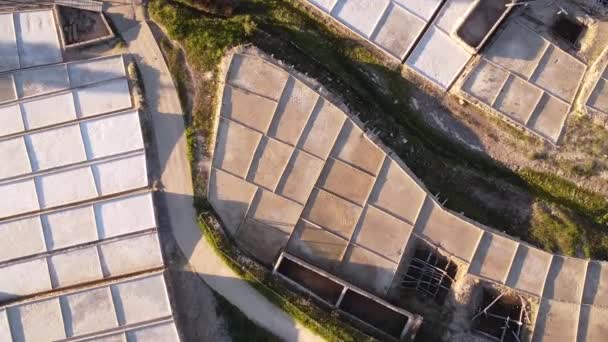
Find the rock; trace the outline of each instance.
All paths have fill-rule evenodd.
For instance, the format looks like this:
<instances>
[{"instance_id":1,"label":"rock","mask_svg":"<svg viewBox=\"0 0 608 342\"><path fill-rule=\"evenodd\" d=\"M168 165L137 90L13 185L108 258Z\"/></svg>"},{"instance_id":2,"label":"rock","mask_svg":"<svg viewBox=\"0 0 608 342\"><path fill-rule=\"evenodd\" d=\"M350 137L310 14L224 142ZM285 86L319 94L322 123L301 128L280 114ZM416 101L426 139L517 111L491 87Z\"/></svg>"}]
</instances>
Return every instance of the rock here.
<instances>
[{"instance_id":1,"label":"rock","mask_svg":"<svg viewBox=\"0 0 608 342\"><path fill-rule=\"evenodd\" d=\"M414 110L418 110L419 108L419 106L417 100L414 98L411 99L411 104L414 109Z\"/></svg>"}]
</instances>

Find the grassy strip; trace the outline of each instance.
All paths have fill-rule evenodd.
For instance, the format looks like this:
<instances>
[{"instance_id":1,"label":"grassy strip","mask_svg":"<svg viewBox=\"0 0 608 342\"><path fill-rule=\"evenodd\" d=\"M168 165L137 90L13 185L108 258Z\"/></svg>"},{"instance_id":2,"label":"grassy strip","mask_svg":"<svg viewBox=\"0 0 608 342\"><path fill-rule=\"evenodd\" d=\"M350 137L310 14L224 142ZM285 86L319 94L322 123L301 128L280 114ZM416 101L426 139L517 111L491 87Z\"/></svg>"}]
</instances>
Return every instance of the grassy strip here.
<instances>
[{"instance_id":1,"label":"grassy strip","mask_svg":"<svg viewBox=\"0 0 608 342\"><path fill-rule=\"evenodd\" d=\"M175 47L168 39L162 39L159 43L161 49L166 59L168 67L173 77L173 81L178 91L178 95L182 108L188 108L188 100L187 95L188 93L187 82L183 73L182 64L182 60L180 56L180 52L179 48Z\"/></svg>"},{"instance_id":2,"label":"grassy strip","mask_svg":"<svg viewBox=\"0 0 608 342\"><path fill-rule=\"evenodd\" d=\"M549 173L540 172L530 169L522 169L519 173L530 185L532 190L541 196L549 199L554 202L566 206L595 219L598 224L608 224L608 200L602 195L577 187L574 183Z\"/></svg>"},{"instance_id":3,"label":"grassy strip","mask_svg":"<svg viewBox=\"0 0 608 342\"><path fill-rule=\"evenodd\" d=\"M218 316L224 318L226 325L226 329L233 342L278 342L282 340L265 329L258 326L252 321L241 311L235 306L218 293L212 290L212 292L216 301L216 312Z\"/></svg>"},{"instance_id":4,"label":"grassy strip","mask_svg":"<svg viewBox=\"0 0 608 342\"><path fill-rule=\"evenodd\" d=\"M197 9L208 13L214 15L222 16L226 17L231 15L235 6L241 1L239 0L174 0L180 2Z\"/></svg>"},{"instance_id":5,"label":"grassy strip","mask_svg":"<svg viewBox=\"0 0 608 342\"><path fill-rule=\"evenodd\" d=\"M533 213L537 221L545 223L543 225L539 225L531 231L531 235L536 237L542 244L552 250L557 249L561 246L582 246L581 236L577 231L576 224L568 218L566 214L559 210L557 210L546 203L542 203L534 206ZM573 255L577 251L573 249L568 249L563 252Z\"/></svg>"},{"instance_id":6,"label":"grassy strip","mask_svg":"<svg viewBox=\"0 0 608 342\"><path fill-rule=\"evenodd\" d=\"M196 73L205 79L193 85L198 96L192 99L192 115L185 118L188 125L192 126L194 130L202 132L205 146L209 146L213 135L213 117L216 106L214 93L217 86L217 67L226 49L245 42L255 29L255 24L249 15L239 15L226 19L202 16L194 10L174 2L163 0L156 0L149 3L149 11L155 21L162 25L171 39L177 41L183 47L188 63ZM183 62L178 58L179 50L169 43L160 46L170 52L166 53L171 72L176 80L176 86L180 92L180 98L184 109L186 100L182 98L190 93L185 88L183 78Z\"/></svg>"},{"instance_id":7,"label":"grassy strip","mask_svg":"<svg viewBox=\"0 0 608 342\"><path fill-rule=\"evenodd\" d=\"M187 127L185 131L185 134L187 142L187 146L189 146L188 150L187 151L187 157L190 163L192 164L196 161L195 156L195 151L197 151L196 142L196 135L193 128L191 127Z\"/></svg>"}]
</instances>

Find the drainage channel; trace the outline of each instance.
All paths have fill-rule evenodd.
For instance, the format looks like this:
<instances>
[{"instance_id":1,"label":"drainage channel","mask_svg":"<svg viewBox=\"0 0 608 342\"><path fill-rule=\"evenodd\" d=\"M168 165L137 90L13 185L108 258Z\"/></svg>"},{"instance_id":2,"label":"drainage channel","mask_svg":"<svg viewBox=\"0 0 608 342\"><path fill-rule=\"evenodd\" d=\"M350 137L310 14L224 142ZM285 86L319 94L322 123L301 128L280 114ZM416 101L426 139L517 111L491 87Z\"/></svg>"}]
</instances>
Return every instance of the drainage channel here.
<instances>
[{"instance_id":1,"label":"drainage channel","mask_svg":"<svg viewBox=\"0 0 608 342\"><path fill-rule=\"evenodd\" d=\"M403 340L407 337L414 336L422 321L422 317L413 314L403 309L396 307L385 301L298 258L282 252L275 264L274 273L303 290L322 302L337 309L339 313L382 335L394 340Z\"/></svg>"}]
</instances>

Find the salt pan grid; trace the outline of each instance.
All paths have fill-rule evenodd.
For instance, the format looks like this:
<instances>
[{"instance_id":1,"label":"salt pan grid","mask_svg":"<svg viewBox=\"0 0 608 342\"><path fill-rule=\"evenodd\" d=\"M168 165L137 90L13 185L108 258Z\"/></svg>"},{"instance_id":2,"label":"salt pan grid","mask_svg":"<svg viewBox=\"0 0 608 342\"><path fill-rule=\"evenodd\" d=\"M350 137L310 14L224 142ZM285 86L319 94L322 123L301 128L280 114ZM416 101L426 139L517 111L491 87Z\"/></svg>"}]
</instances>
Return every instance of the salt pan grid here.
<instances>
[{"instance_id":1,"label":"salt pan grid","mask_svg":"<svg viewBox=\"0 0 608 342\"><path fill-rule=\"evenodd\" d=\"M131 281L123 279L137 274L161 271L163 266L152 194L148 192L148 174L139 111L133 110L123 56L109 56L95 59L14 71L9 73L17 100L0 106L0 119L10 124L0 132L0 156L12 161L0 167L0 299L0 304L13 303L8 307L0 307L0 340L12 341L62 340L76 338L109 339L180 341L172 318L162 274ZM41 296L48 298L31 304L28 298ZM74 289L78 294L64 296L64 289ZM97 290L81 290L93 284ZM103 285L119 279L119 284Z\"/></svg>"},{"instance_id":2,"label":"salt pan grid","mask_svg":"<svg viewBox=\"0 0 608 342\"><path fill-rule=\"evenodd\" d=\"M0 243L2 250L0 257L0 263L45 252L58 250L103 239L107 239L154 228L156 227L152 198L149 193L142 193L75 207L0 223L0 236L4 237ZM16 246L15 241L23 241Z\"/></svg>"},{"instance_id":3,"label":"salt pan grid","mask_svg":"<svg viewBox=\"0 0 608 342\"><path fill-rule=\"evenodd\" d=\"M447 0L410 55L405 62L405 64L438 86L443 89L449 88L459 75L462 70L471 58L471 53L455 38L452 35L460 23L460 19L465 12L477 1L473 0ZM449 50L449 54L445 53Z\"/></svg>"},{"instance_id":4,"label":"salt pan grid","mask_svg":"<svg viewBox=\"0 0 608 342\"><path fill-rule=\"evenodd\" d=\"M55 21L52 10L39 10L0 14L0 56L2 56L2 61L0 61L0 72L10 70L48 64L58 63L62 61L62 53Z\"/></svg>"},{"instance_id":5,"label":"salt pan grid","mask_svg":"<svg viewBox=\"0 0 608 342\"><path fill-rule=\"evenodd\" d=\"M51 290L103 279L162 267L163 263L157 236L155 231L156 225L151 197L150 193L145 193L96 203L82 207L6 222L0 224L0 236L5 237L1 243L3 247L19 245L18 247L3 249L0 261L0 302Z\"/></svg>"},{"instance_id":6,"label":"salt pan grid","mask_svg":"<svg viewBox=\"0 0 608 342\"><path fill-rule=\"evenodd\" d=\"M441 5L441 0L417 0L413 1L401 0L384 0L380 1L360 0L334 0L330 1L310 0L308 1L347 27L376 45L395 58L403 60L413 47L417 39L423 32L428 22Z\"/></svg>"},{"instance_id":7,"label":"salt pan grid","mask_svg":"<svg viewBox=\"0 0 608 342\"><path fill-rule=\"evenodd\" d=\"M343 112L288 72L259 57L235 53L229 68L220 114L220 127L215 148L208 195L226 228L241 247L265 264L271 265L283 249L311 264L383 297L388 296L402 264L406 266L419 240L429 243L458 262L464 271L486 282L499 284L540 300L539 313L533 328L533 341L548 341L562 335L560 329L588 341L601 341L608 326L600 319L608 304L604 291L608 286L608 264L553 255L510 238L443 208L400 161L388 156ZM269 99L273 101L265 112L244 111L252 103ZM260 127L249 124L259 115L265 124ZM274 79L272 83L264 82L262 87L257 87L263 79ZM234 97L235 89L247 95ZM313 136L318 138L314 145L310 141ZM296 132L287 136L281 132Z\"/></svg>"},{"instance_id":8,"label":"salt pan grid","mask_svg":"<svg viewBox=\"0 0 608 342\"><path fill-rule=\"evenodd\" d=\"M0 309L0 338L7 342L38 341L65 341L69 340L92 341L180 341L173 319L164 279L161 273L133 278L107 285L66 292L60 295L13 305Z\"/></svg>"},{"instance_id":9,"label":"salt pan grid","mask_svg":"<svg viewBox=\"0 0 608 342\"><path fill-rule=\"evenodd\" d=\"M114 55L87 60L64 63L17 70L0 74L0 103L46 94L55 93L72 88L77 88L126 77L123 55ZM114 96L121 96L118 90L108 92ZM104 88L96 88L99 93Z\"/></svg>"},{"instance_id":10,"label":"salt pan grid","mask_svg":"<svg viewBox=\"0 0 608 342\"><path fill-rule=\"evenodd\" d=\"M608 115L608 67L606 67L597 82L592 93L590 95L588 99L586 104L588 108L603 113L604 115Z\"/></svg>"},{"instance_id":11,"label":"salt pan grid","mask_svg":"<svg viewBox=\"0 0 608 342\"><path fill-rule=\"evenodd\" d=\"M140 150L144 147L140 129L139 114L136 110L117 114L34 132L0 141L0 155L8 160L13 159L11 163L6 163L0 167L0 181L34 172L39 172L60 167L84 162ZM117 139L108 140L107 136L113 136Z\"/></svg>"},{"instance_id":12,"label":"salt pan grid","mask_svg":"<svg viewBox=\"0 0 608 342\"><path fill-rule=\"evenodd\" d=\"M450 87L471 57L470 48L465 47L453 34L460 24L462 16L475 4L476 0L448 0L444 2L439 0L384 0L380 1L362 0L307 0L348 28L374 44L399 61L405 61L406 65L442 89L446 89ZM448 61L445 51L450 51Z\"/></svg>"},{"instance_id":13,"label":"salt pan grid","mask_svg":"<svg viewBox=\"0 0 608 342\"><path fill-rule=\"evenodd\" d=\"M43 209L49 209L82 201L90 200L100 196L105 196L115 194L134 189L142 188L148 185L145 156L143 152L135 152L135 153L99 161L89 165L73 166L68 168L0 183L0 193L4 197L0 201L0 218L9 218ZM116 175L124 175L117 178Z\"/></svg>"},{"instance_id":14,"label":"salt pan grid","mask_svg":"<svg viewBox=\"0 0 608 342\"><path fill-rule=\"evenodd\" d=\"M586 69L586 65L553 44L527 26L523 20L512 20L491 44L483 57L465 79L461 87L462 91L483 103L502 115L510 121L523 126L542 137L554 143L558 143L575 95Z\"/></svg>"}]
</instances>

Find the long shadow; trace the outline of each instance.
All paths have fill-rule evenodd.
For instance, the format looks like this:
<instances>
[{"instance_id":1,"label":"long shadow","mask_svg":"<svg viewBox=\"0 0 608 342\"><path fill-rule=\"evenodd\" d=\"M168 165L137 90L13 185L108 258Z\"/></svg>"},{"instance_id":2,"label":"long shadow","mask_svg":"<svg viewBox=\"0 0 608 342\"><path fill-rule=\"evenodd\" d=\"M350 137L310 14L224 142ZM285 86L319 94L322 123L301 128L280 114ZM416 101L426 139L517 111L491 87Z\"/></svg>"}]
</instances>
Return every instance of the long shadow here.
<instances>
[{"instance_id":1,"label":"long shadow","mask_svg":"<svg viewBox=\"0 0 608 342\"><path fill-rule=\"evenodd\" d=\"M185 255L183 250L178 246L172 231L168 210L165 201L178 197L185 197L185 201L192 201L192 197L155 192L154 199L158 220L158 232L165 261L168 292L172 300L174 314L184 341L230 341L224 328L222 318L217 316L215 312L215 302L209 286L201 279L200 274L193 271L188 260L189 256Z\"/></svg>"},{"instance_id":2,"label":"long shadow","mask_svg":"<svg viewBox=\"0 0 608 342\"><path fill-rule=\"evenodd\" d=\"M147 116L149 130L152 135L148 141L157 141L154 145L154 151L156 164L154 169L156 170L155 179L160 179L160 177L165 171L169 163L175 149L186 148L185 144L181 146L177 143L185 138L185 132L173 129L175 127L184 126L184 115L181 113L169 113L160 111L155 113L150 112L147 108L159 108L161 99L163 95L164 87L170 87L170 85L165 85L161 84L159 71L137 59L137 64L142 75L144 83L145 109ZM160 88L152 87L151 84L159 84ZM162 141L157 140L162 136ZM163 129L166 127L172 129Z\"/></svg>"},{"instance_id":3,"label":"long shadow","mask_svg":"<svg viewBox=\"0 0 608 342\"><path fill-rule=\"evenodd\" d=\"M138 56L134 56L142 76L144 85L145 105L148 109L145 126L146 140L152 142L148 151L150 169L153 179L158 179L167 172L176 172L169 176L175 189L181 191L189 188L188 183L192 181L189 174L184 174L188 161L185 157L184 115L180 112L164 112L162 108L170 108L161 103L165 89L173 90L172 85L164 84L159 71ZM170 189L155 194L159 231L165 256L170 268L172 260L179 251L175 246L175 241L179 241L179 248L185 259L189 260L194 254L202 237L202 233L196 224L196 212L193 207L195 200L192 195L185 193L175 193ZM187 294L180 290L179 279L192 278L180 271L172 272L170 283L175 287L170 291L179 321L185 333L201 336L201 332L188 326L190 324L187 320L194 314L189 306L193 300L188 296L194 296L195 300L204 300L191 291ZM218 289L243 288L243 280L207 274L197 274ZM294 319L288 318L290 322L287 327L281 320L276 323L286 340L296 340L298 335ZM258 322L271 322L278 318L262 315L250 318ZM234 300L245 294L231 292L227 299L236 304ZM145 33L140 31L128 33L132 36ZM193 288L201 288L192 284ZM142 30L137 27L132 30Z\"/></svg>"},{"instance_id":4,"label":"long shadow","mask_svg":"<svg viewBox=\"0 0 608 342\"><path fill-rule=\"evenodd\" d=\"M171 228L176 222L172 219L177 213L173 204L188 205L192 206L194 200L193 196L158 191L155 195L155 204L157 209L159 224L159 233L161 238L165 261L169 269L170 281L170 292L178 319L184 327L184 333L200 334L200 329L191 326L187 319L201 309L193 310L191 306L193 301L205 301L209 299L205 297L208 292L206 282L214 288L228 291L226 298L238 307L239 302L247 302L259 299L247 299L248 293L234 293L235 289L243 289L244 279L227 277L212 274L185 272L181 268L187 268L187 261L199 241L192 241L186 244L182 243L178 247L174 231L176 227ZM268 327L275 326L281 333L281 337L288 341L296 341L299 335L295 320L284 314L291 323L287 326L283 323L285 318L269 316L266 307L246 305L249 307L241 310L252 320L258 323L258 325L264 324ZM252 317L251 310L257 313ZM184 220L193 220L190 216ZM183 279L190 283L182 283Z\"/></svg>"}]
</instances>

